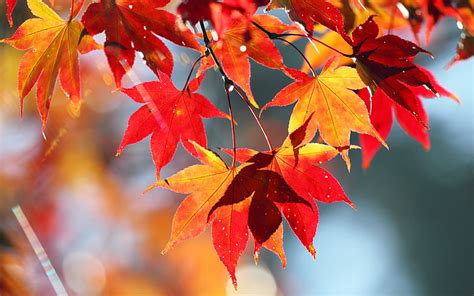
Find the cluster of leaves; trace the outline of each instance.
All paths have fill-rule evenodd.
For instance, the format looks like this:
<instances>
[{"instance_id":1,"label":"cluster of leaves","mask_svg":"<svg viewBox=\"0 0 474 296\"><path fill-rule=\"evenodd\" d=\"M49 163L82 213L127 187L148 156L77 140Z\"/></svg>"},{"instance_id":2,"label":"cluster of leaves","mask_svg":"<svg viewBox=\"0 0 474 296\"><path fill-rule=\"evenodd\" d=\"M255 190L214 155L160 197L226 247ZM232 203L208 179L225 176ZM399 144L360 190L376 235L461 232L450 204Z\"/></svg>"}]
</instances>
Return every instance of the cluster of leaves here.
<instances>
[{"instance_id":1,"label":"cluster of leaves","mask_svg":"<svg viewBox=\"0 0 474 296\"><path fill-rule=\"evenodd\" d=\"M351 131L359 134L364 167L368 167L375 154L389 136L394 113L402 128L429 149L428 118L421 100L442 95L457 100L455 96L438 84L431 73L413 61L418 54L432 54L420 47L418 35L422 24L426 22L427 42L435 24L444 16L456 18L463 31L456 55L451 63L473 56L473 1L409 0L356 1L316 0L185 0L178 6L177 15L164 9L170 0L102 0L88 5L80 20L76 19L84 5L84 0L72 0L69 17L65 21L41 0L28 0L28 6L35 17L24 22L11 37L1 41L26 52L20 63L18 87L21 104L36 83L37 106L45 128L51 99L58 75L61 88L77 109L80 105L79 55L94 50L103 50L118 88L141 106L130 118L117 154L129 145L138 142L151 135L151 153L156 169L157 182L148 188L162 187L188 195L178 208L174 218L170 240L163 252L167 252L178 242L196 236L211 223L214 247L236 285L235 268L251 234L255 242L255 257L263 246L276 253L284 266L286 262L283 246L283 217L304 246L315 256L313 241L319 219L316 201L328 203L343 201L354 207L336 179L319 165L341 154L350 170ZM294 80L262 108L260 112L272 106L286 106L296 102L289 120L288 136L278 149L273 146L256 111L260 106L251 89L250 58L265 67L280 70ZM234 117L230 95L234 91L247 105L268 144L268 152L237 147ZM208 148L203 118L220 117L230 121L233 149L222 149L234 159L228 166L219 155ZM198 52L202 55L195 61L183 88L178 90L170 78L173 70L173 56L161 38ZM206 98L196 92L209 69L217 69L222 75L229 108L228 114L218 109ZM129 88L122 88L122 79L133 66L136 52L141 53L147 65L156 75L156 81L142 83ZM179 142L202 163L188 167L168 178L161 178L160 170L172 160ZM286 43L295 49L306 64L299 70L287 67L276 45L276 41ZM255 14L262 5L268 10L284 8L292 21L289 25L269 14ZM391 30L405 25L411 27L415 35L416 44L391 34ZM302 52L291 41L300 38L307 38L309 46ZM8 18L12 24L11 16L16 0L7 0ZM105 42L99 45L92 36L105 32ZM310 54L316 44L324 46L318 54ZM322 143L312 142L318 132ZM317 75L314 69L321 66L323 70Z\"/></svg>"}]
</instances>

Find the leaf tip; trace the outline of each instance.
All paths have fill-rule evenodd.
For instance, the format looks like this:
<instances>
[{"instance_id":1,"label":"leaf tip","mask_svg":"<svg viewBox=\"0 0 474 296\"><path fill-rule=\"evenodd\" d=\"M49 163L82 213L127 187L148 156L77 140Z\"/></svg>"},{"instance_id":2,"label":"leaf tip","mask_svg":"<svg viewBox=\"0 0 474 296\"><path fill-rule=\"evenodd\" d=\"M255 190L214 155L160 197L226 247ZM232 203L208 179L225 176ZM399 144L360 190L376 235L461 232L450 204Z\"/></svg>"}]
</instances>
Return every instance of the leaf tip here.
<instances>
[{"instance_id":1,"label":"leaf tip","mask_svg":"<svg viewBox=\"0 0 474 296\"><path fill-rule=\"evenodd\" d=\"M255 251L254 254L254 261L255 265L258 265L259 263L259 251Z\"/></svg>"},{"instance_id":2,"label":"leaf tip","mask_svg":"<svg viewBox=\"0 0 474 296\"><path fill-rule=\"evenodd\" d=\"M161 252L162 255L166 255L172 248L174 246L174 242L173 241L169 241L166 245Z\"/></svg>"},{"instance_id":3,"label":"leaf tip","mask_svg":"<svg viewBox=\"0 0 474 296\"><path fill-rule=\"evenodd\" d=\"M237 280L235 274L232 274L231 277L233 286L235 291L237 291L238 287L237 284Z\"/></svg>"},{"instance_id":4,"label":"leaf tip","mask_svg":"<svg viewBox=\"0 0 474 296\"><path fill-rule=\"evenodd\" d=\"M313 258L314 259L316 259L316 251L313 244L311 242L307 247L308 251L309 251Z\"/></svg>"},{"instance_id":5,"label":"leaf tip","mask_svg":"<svg viewBox=\"0 0 474 296\"><path fill-rule=\"evenodd\" d=\"M351 201L349 200L345 202L352 208L352 209L357 210L357 206Z\"/></svg>"},{"instance_id":6,"label":"leaf tip","mask_svg":"<svg viewBox=\"0 0 474 296\"><path fill-rule=\"evenodd\" d=\"M341 153L343 160L345 161L348 172L352 171L351 170L351 162L349 156L347 152L347 150Z\"/></svg>"},{"instance_id":7,"label":"leaf tip","mask_svg":"<svg viewBox=\"0 0 474 296\"><path fill-rule=\"evenodd\" d=\"M370 163L370 160L366 160L366 159L362 161L362 168L366 171L369 169L371 161Z\"/></svg>"},{"instance_id":8,"label":"leaf tip","mask_svg":"<svg viewBox=\"0 0 474 296\"><path fill-rule=\"evenodd\" d=\"M459 105L461 105L461 101L457 95L453 93L449 93L449 98L456 102Z\"/></svg>"},{"instance_id":9,"label":"leaf tip","mask_svg":"<svg viewBox=\"0 0 474 296\"><path fill-rule=\"evenodd\" d=\"M425 151L430 151L431 149L431 144L428 138L428 141L425 143L423 143L423 147Z\"/></svg>"},{"instance_id":10,"label":"leaf tip","mask_svg":"<svg viewBox=\"0 0 474 296\"><path fill-rule=\"evenodd\" d=\"M142 192L142 196L143 195L147 193L155 188L163 185L162 183L163 181L167 184L169 184L166 180L166 179L164 180L160 180L149 186Z\"/></svg>"},{"instance_id":11,"label":"leaf tip","mask_svg":"<svg viewBox=\"0 0 474 296\"><path fill-rule=\"evenodd\" d=\"M283 270L284 269L286 268L287 264L286 256L285 256L284 252L280 252L279 255L281 262Z\"/></svg>"}]
</instances>

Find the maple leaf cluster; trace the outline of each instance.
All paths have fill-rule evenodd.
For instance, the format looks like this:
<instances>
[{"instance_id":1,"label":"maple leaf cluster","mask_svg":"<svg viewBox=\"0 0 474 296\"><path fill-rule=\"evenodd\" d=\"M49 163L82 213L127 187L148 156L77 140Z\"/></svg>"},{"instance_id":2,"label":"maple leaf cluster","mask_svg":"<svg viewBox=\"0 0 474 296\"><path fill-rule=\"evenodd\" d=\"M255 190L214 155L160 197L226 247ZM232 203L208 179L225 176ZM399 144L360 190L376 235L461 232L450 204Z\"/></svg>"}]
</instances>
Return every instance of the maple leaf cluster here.
<instances>
[{"instance_id":1,"label":"maple leaf cluster","mask_svg":"<svg viewBox=\"0 0 474 296\"><path fill-rule=\"evenodd\" d=\"M336 179L320 165L340 155L351 169L349 150L356 147L351 141L351 132L359 133L364 167L368 167L372 159L381 146L386 146L394 115L403 129L426 148L430 147L428 117L421 99L443 96L458 100L456 96L439 85L432 74L413 60L420 54L432 55L420 46L419 33L422 25L426 25L426 44L434 27L442 17L454 17L462 29L456 55L450 64L471 57L474 52L473 37L474 31L473 2L465 0L370 1L294 0L181 0L175 14L165 9L170 0L100 0L84 7L84 0L72 0L68 19L63 19L48 5L39 0L27 0L28 5L34 17L21 24L13 35L1 41L25 52L19 64L18 88L21 105L35 84L37 105L44 129L57 79L76 110L80 107L81 95L79 56L93 50L103 50L118 88L141 106L131 115L117 155L129 145L139 142L151 135L150 148L158 181L147 189L162 187L187 195L178 208L173 221L170 240L163 251L165 253L178 243L201 233L211 224L214 248L236 284L235 267L251 236L255 241L254 252L257 259L261 247L276 253L285 266L286 261L283 245L283 217L301 242L314 257L316 253L313 242L319 220L317 202L333 203L341 201L354 206ZM295 81L279 91L274 98L260 109L260 114L269 107L294 105L289 121L287 139L278 147L273 146L256 111L261 106L252 91L250 59L270 69L280 70ZM247 148L238 148L235 133L236 124L230 93L236 93L247 105L268 144L268 151L257 151ZM208 148L203 118L219 117L229 122L234 147L221 151L232 156L232 164L228 164L215 152ZM173 55L162 39L198 52L200 56L193 64L183 88L178 90L171 78L174 66ZM197 92L206 73L212 69L219 71L223 78L229 112L222 112L205 97ZM121 81L133 67L137 52L142 56L146 64L156 75L156 80L124 88ZM185 168L169 178L162 178L160 170L172 161L179 143L202 163ZM286 65L276 44L281 42L290 45L305 63L301 69L292 69ZM265 7L266 11L283 8L292 21L288 24L267 13L257 14L259 7ZM415 43L390 33L392 29L409 26L415 35ZM11 25L16 0L7 0L7 16ZM292 41L305 37L309 44L303 52ZM105 41L99 45L92 36L105 33ZM315 44L323 46L318 54L310 54ZM312 142L318 133L320 142ZM320 73L315 70L322 66Z\"/></svg>"}]
</instances>

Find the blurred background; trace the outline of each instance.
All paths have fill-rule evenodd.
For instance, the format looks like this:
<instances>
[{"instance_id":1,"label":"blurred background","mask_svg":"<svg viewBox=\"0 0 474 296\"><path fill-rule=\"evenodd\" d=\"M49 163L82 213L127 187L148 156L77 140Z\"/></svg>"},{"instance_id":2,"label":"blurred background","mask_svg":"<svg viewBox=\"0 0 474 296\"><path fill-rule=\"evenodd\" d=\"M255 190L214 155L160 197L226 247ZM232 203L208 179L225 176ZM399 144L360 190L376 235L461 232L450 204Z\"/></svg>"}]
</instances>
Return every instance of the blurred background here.
<instances>
[{"instance_id":1,"label":"blurred background","mask_svg":"<svg viewBox=\"0 0 474 296\"><path fill-rule=\"evenodd\" d=\"M213 249L209 231L179 245L165 256L160 253L169 236L173 213L184 196L158 189L143 196L141 192L154 181L155 175L147 140L127 148L119 158L114 156L130 116L139 106L117 91L103 52L97 51L81 57L82 84L84 104L79 119L68 111L68 102L57 86L44 139L33 92L25 99L25 117L20 118L17 79L18 63L23 54L1 43L0 55L0 291L16 291L18 295L55 295L52 283L60 281L70 295L234 295L227 273ZM388 141L391 151L380 151L367 171L360 169L360 151L352 152L353 168L349 175L341 160L332 161L328 168L340 181L358 209L354 210L344 204L319 204L321 216L315 243L318 257L314 261L289 229L285 229L285 247L289 265L283 270L277 257L267 252L262 252L259 266L255 266L250 246L240 260L237 275L239 282L238 294L279 295L472 295L474 291L474 60L460 62L447 71L444 67L454 55L459 32L453 20L446 19L436 27L429 48L436 58L420 58L419 63L431 70L441 84L458 95L463 104L459 105L445 98L424 101L430 114L432 149L428 153L395 125ZM262 106L291 81L282 74L252 63L252 86L257 99ZM265 150L265 143L245 105L233 97L239 124L237 128L238 145ZM264 113L263 118L273 142L280 143L286 136L290 108L272 108ZM210 148L231 146L228 121L213 119L206 122ZM175 54L176 66L173 76L178 87L182 85L197 54L167 43ZM200 90L222 110L227 110L221 78L211 70ZM49 264L44 253L51 259L48 278L34 250L21 226L27 218L31 228L44 248L42 264ZM172 163L161 172L167 176L197 161L180 148ZM290 47L281 46L281 51L288 65L300 68L301 60ZM2 0L0 11L0 39L10 36L16 28L10 29L4 16L5 6ZM134 69L141 81L152 81L154 77L138 57ZM30 16L24 0L19 2L14 15L15 27ZM56 9L66 15L69 1L56 1ZM54 280L51 265L60 277ZM298 40L297 45L303 48L304 42Z\"/></svg>"}]
</instances>

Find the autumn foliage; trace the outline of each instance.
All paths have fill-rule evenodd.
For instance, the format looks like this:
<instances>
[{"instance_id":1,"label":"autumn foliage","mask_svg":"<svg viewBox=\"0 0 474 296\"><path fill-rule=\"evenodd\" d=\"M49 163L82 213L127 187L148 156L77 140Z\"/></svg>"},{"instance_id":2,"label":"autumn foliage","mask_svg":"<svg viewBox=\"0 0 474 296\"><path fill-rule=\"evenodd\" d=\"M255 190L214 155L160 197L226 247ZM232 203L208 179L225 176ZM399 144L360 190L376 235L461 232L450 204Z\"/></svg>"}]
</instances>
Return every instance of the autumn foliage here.
<instances>
[{"instance_id":1,"label":"autumn foliage","mask_svg":"<svg viewBox=\"0 0 474 296\"><path fill-rule=\"evenodd\" d=\"M283 247L283 222L284 218L311 256L317 256L313 243L319 220L317 203L343 202L355 208L339 183L321 164L341 155L350 171L350 151L361 149L364 168L368 168L377 151L386 144L394 118L409 135L428 149L430 145L428 116L423 106L423 99L444 96L459 102L457 97L441 86L430 72L416 63L416 56L432 54L421 47L428 43L433 28L442 17L455 18L462 29L458 48L450 64L469 58L474 54L473 0L364 1L346 0L182 0L173 14L167 8L169 0L103 0L85 5L84 0L71 0L70 13L64 20L47 4L39 0L27 0L33 17L21 24L12 36L1 41L25 52L19 65L18 88L20 105L36 84L36 104L45 129L52 96L58 83L77 113L81 104L80 56L93 50L103 50L117 88L137 103L137 109L130 117L117 155L124 153L125 148L150 136L150 148L158 180L146 190L161 187L186 195L174 217L169 241L162 253L170 251L177 243L196 236L211 226L214 247L236 286L235 270L239 259L252 236L256 260L261 249L265 248L277 254L285 267L286 259ZM238 146L235 130L238 126L238 118L232 107L233 93L247 105L268 146L266 152ZM264 105L253 93L250 60L283 73L293 80ZM288 125L287 137L281 145L274 146L261 119L267 108L294 104ZM192 65L183 88L177 88L171 78L175 64L173 55L162 39L196 51L200 56ZM220 110L198 91L207 72L214 70L221 74L226 97L228 112ZM208 147L203 118L221 117L223 124L228 124L233 146L218 150ZM200 162L165 178L161 174L161 169L172 161L179 143ZM124 88L121 80L132 71L138 53L156 76L155 80ZM290 46L303 63L302 69L288 68L278 49L279 44ZM392 34L393 30L404 27L412 29L414 42ZM291 21L286 22L269 13L283 8ZM7 0L7 18L12 26L12 12L17 1ZM298 38L308 41L305 49L299 49L294 43ZM427 27L424 42L420 41L421 26ZM233 161L227 164L221 156L229 154ZM103 45L93 38L104 33ZM358 145L350 133L359 133ZM315 45L322 49L314 55Z\"/></svg>"}]
</instances>

